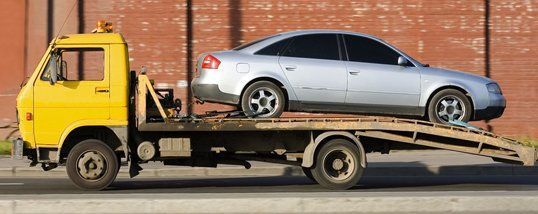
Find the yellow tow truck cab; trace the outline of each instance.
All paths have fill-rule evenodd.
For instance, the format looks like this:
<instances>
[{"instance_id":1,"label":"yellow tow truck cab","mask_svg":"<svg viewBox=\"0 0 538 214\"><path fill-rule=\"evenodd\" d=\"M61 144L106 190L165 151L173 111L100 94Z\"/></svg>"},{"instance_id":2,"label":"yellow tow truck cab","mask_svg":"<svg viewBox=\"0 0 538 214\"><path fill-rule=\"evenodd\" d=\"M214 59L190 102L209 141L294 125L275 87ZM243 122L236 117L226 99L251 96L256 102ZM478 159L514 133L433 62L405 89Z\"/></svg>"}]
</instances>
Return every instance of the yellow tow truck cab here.
<instances>
[{"instance_id":1,"label":"yellow tow truck cab","mask_svg":"<svg viewBox=\"0 0 538 214\"><path fill-rule=\"evenodd\" d=\"M128 107L129 61L127 45L121 34L113 33L101 33L97 34L76 34L59 37L52 42L33 73L21 90L17 98L17 107L20 132L26 148L39 148L46 152L48 148L58 149L62 147L64 142L75 129L90 126L117 127L126 127L128 123ZM57 77L54 81L50 73L59 67Z\"/></svg>"},{"instance_id":2,"label":"yellow tow truck cab","mask_svg":"<svg viewBox=\"0 0 538 214\"><path fill-rule=\"evenodd\" d=\"M127 45L121 34L111 33L111 24L101 20L93 34L64 35L53 40L31 76L17 97L17 111L21 138L13 142L13 157L27 156L35 167L39 162L45 171L65 164L68 176L78 188L90 190L99 190L107 187L114 181L121 165L128 165L129 174L133 177L142 169L139 164L151 161L159 161L167 165L215 167L222 163L250 167L249 161L253 160L301 166L305 175L327 188L336 189L348 189L357 184L366 166L366 152L377 152L387 153L393 149L434 148L443 149L490 157L497 161L534 165L538 156L536 150L517 141L483 131L406 119L362 116L343 118L316 117L312 118L256 118L247 112L234 111L226 112L208 112L202 115L181 113L181 101L173 98L173 89L156 89L143 70L138 76L129 67L129 57Z\"/></svg>"}]
</instances>

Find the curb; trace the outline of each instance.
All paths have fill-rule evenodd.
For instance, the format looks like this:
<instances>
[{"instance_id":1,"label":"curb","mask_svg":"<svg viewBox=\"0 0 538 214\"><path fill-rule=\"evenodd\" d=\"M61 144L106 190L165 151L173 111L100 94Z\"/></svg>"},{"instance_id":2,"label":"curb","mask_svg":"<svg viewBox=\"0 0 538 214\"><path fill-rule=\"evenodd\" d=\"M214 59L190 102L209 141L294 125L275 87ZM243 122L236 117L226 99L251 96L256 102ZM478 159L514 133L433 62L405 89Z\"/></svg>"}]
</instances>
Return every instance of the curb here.
<instances>
[{"instance_id":1,"label":"curb","mask_svg":"<svg viewBox=\"0 0 538 214\"><path fill-rule=\"evenodd\" d=\"M498 213L511 213L534 212L538 210L538 198L534 196L492 196L480 197L458 196L414 197L291 197L252 197L248 198L236 197L232 198L168 199L140 199L128 198L120 199L116 198L84 199L14 199L0 200L0 209L7 213L137 213L435 213L454 212L465 213L472 212L487 213L491 212Z\"/></svg>"},{"instance_id":2,"label":"curb","mask_svg":"<svg viewBox=\"0 0 538 214\"><path fill-rule=\"evenodd\" d=\"M538 176L538 167L531 167L504 165L470 165L468 166L447 166L403 167L369 167L365 169L364 177L401 176L421 177L432 176L530 176ZM138 177L174 177L223 176L304 176L301 168L297 166L284 166L280 167L276 166L274 167L256 167L249 169L245 169L241 167L201 168L196 167L188 168L155 168L145 169L141 171ZM65 167L60 167L45 173L40 167L12 167L10 168L0 168L0 177L36 177L40 176L53 177L66 177ZM118 177L129 177L128 170L124 168L119 171Z\"/></svg>"}]
</instances>

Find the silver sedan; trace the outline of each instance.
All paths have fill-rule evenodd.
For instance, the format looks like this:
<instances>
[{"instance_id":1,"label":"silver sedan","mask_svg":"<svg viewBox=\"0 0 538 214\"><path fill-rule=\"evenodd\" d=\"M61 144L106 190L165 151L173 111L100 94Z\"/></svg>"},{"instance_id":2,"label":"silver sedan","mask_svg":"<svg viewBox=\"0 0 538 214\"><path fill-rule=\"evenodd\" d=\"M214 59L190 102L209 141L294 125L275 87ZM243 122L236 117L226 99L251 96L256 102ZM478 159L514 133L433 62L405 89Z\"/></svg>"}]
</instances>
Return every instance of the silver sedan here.
<instances>
[{"instance_id":1,"label":"silver sedan","mask_svg":"<svg viewBox=\"0 0 538 214\"><path fill-rule=\"evenodd\" d=\"M506 102L499 86L495 81L485 77L463 72L430 67L419 62L381 39L368 35L344 31L322 30L304 30L277 34L238 47L232 50L201 54L196 67L196 76L191 83L194 96L198 99L204 101L236 105L250 115L260 117L279 117L283 111L334 112L404 116L428 119L433 122L446 123L452 120L466 121L499 118L504 111Z\"/></svg>"}]
</instances>

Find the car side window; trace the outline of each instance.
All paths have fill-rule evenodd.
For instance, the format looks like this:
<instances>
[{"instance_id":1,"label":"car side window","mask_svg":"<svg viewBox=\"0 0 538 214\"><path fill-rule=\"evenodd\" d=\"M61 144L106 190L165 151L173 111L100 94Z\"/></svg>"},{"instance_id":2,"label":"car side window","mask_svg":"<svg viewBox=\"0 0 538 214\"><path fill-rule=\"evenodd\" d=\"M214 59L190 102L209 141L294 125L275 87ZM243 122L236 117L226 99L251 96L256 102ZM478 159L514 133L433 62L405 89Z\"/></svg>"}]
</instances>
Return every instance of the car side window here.
<instances>
[{"instance_id":1,"label":"car side window","mask_svg":"<svg viewBox=\"0 0 538 214\"><path fill-rule=\"evenodd\" d=\"M291 40L289 37L288 39L284 39L269 45L263 48L255 53L257 55L258 55L279 56Z\"/></svg>"},{"instance_id":2,"label":"car side window","mask_svg":"<svg viewBox=\"0 0 538 214\"><path fill-rule=\"evenodd\" d=\"M345 43L348 55L349 61L369 63L383 64L392 65L398 65L398 59L401 55L400 54L384 44L372 39L358 36L344 35L345 39Z\"/></svg>"},{"instance_id":3,"label":"car side window","mask_svg":"<svg viewBox=\"0 0 538 214\"><path fill-rule=\"evenodd\" d=\"M336 34L312 34L306 35L296 36L286 50L284 51L283 56L305 58L318 59L335 60L339 60L340 58L337 36Z\"/></svg>"}]
</instances>

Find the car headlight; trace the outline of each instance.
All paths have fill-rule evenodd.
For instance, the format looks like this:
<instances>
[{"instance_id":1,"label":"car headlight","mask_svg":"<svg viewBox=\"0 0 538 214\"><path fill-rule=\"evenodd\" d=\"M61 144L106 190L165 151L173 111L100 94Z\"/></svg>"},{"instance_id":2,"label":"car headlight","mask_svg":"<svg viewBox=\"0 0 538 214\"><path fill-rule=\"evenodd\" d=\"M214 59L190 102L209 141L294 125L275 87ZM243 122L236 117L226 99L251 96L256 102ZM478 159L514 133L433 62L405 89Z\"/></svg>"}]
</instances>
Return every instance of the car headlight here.
<instances>
[{"instance_id":1,"label":"car headlight","mask_svg":"<svg viewBox=\"0 0 538 214\"><path fill-rule=\"evenodd\" d=\"M490 83L485 86L487 86L487 90L491 93L500 94L502 94L501 90L498 84L496 83Z\"/></svg>"}]
</instances>

